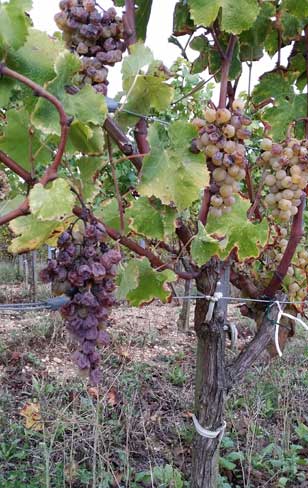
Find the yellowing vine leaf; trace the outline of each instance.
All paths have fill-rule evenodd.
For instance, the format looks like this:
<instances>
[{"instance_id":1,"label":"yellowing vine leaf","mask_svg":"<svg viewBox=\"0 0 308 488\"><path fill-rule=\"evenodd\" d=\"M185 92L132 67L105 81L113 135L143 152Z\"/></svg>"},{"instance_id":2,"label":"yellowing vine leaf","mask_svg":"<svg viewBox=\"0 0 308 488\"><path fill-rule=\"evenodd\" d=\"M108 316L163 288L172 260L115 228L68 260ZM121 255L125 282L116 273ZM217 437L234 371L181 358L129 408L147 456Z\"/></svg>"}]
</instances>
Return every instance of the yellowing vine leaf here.
<instances>
[{"instance_id":1,"label":"yellowing vine leaf","mask_svg":"<svg viewBox=\"0 0 308 488\"><path fill-rule=\"evenodd\" d=\"M69 183L65 180L61 178L58 178L50 184L50 187L46 188L39 183L34 186L29 195L29 200L31 212L36 216L38 220L49 221L60 220L72 214L72 210L75 202L75 197L71 191Z\"/></svg>"},{"instance_id":2,"label":"yellowing vine leaf","mask_svg":"<svg viewBox=\"0 0 308 488\"><path fill-rule=\"evenodd\" d=\"M50 239L54 238L53 242L64 231L68 224L69 220L63 221L62 223L58 221L40 221L33 215L28 215L23 217L20 217L10 222L9 226L11 231L18 237L13 239L9 247L9 252L16 254L28 252L37 248L47 242L51 242Z\"/></svg>"},{"instance_id":3,"label":"yellowing vine leaf","mask_svg":"<svg viewBox=\"0 0 308 488\"><path fill-rule=\"evenodd\" d=\"M20 411L20 415L24 417L25 417L25 425L26 429L30 429L38 432L43 430L43 426L42 419L40 411L40 404L35 402L30 402L32 403L26 403L22 409Z\"/></svg>"}]
</instances>

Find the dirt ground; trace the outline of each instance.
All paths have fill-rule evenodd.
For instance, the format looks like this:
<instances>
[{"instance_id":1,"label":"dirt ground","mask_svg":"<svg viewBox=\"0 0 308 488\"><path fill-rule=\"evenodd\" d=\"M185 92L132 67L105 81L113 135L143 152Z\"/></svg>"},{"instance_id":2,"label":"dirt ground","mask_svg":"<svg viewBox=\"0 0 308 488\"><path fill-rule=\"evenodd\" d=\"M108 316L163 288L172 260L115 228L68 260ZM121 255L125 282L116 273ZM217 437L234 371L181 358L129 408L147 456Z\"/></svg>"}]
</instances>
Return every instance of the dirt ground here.
<instances>
[{"instance_id":1,"label":"dirt ground","mask_svg":"<svg viewBox=\"0 0 308 488\"><path fill-rule=\"evenodd\" d=\"M74 347L64 330L59 314L54 312L1 313L0 318L0 429L1 433L0 452L0 486L4 488L19 488L102 487L189 487L191 445L194 435L191 417L194 397L195 340L193 328L193 306L191 312L191 328L188 333L178 332L176 324L181 307L154 302L139 309L129 307L123 304L114 310L111 317L112 345L103 351L103 383L99 389L89 387L85 379L81 379L70 358ZM222 443L220 487L296 487L307 488L308 468L308 420L307 401L308 374L307 370L308 348L303 338L297 337L287 349L282 360L276 361L270 366L260 363L248 373L246 380L229 397L227 404L227 431ZM238 309L232 306L230 319L239 324L239 350L253 335L252 322L241 318ZM21 413L28 404L38 404L40 429L25 428L25 418ZM25 300L26 296L17 285L0 287L0 302ZM9 448L12 442L15 447L12 454ZM236 353L228 351L229 360Z\"/></svg>"}]
</instances>

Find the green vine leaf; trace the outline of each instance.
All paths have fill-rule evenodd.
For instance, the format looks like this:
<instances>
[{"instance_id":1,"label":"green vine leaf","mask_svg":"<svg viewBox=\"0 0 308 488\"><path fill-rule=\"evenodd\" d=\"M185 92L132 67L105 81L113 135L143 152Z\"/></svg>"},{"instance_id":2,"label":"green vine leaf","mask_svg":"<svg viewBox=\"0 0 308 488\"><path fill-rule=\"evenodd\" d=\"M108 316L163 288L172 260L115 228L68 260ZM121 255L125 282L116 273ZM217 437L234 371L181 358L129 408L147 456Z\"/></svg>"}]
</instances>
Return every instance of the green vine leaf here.
<instances>
[{"instance_id":1,"label":"green vine leaf","mask_svg":"<svg viewBox=\"0 0 308 488\"><path fill-rule=\"evenodd\" d=\"M31 212L33 213L38 220L49 221L60 220L72 214L72 210L75 202L75 197L71 191L69 183L65 180L61 178L58 178L51 183L49 187L45 187L39 183L32 188L29 194L29 200Z\"/></svg>"},{"instance_id":2,"label":"green vine leaf","mask_svg":"<svg viewBox=\"0 0 308 488\"><path fill-rule=\"evenodd\" d=\"M175 204L179 210L183 210L189 206L200 197L200 192L209 183L209 175L202 154L193 154L190 150L191 140L197 136L197 130L190 124L178 120L169 126L169 142L165 145L160 133L159 127L156 123L149 129L149 140L151 148L151 153L144 158L142 176L138 190L141 195L150 197L155 196L161 200L163 204L169 205L171 203Z\"/></svg>"},{"instance_id":3,"label":"green vine leaf","mask_svg":"<svg viewBox=\"0 0 308 488\"><path fill-rule=\"evenodd\" d=\"M59 55L55 65L55 69L57 76L47 84L48 91L57 97L62 103L66 113L77 121L83 124L88 125L92 124L98 126L102 126L107 115L107 107L104 97L100 94L96 93L94 89L89 85L84 86L76 95L70 95L65 91L65 87L71 84L74 74L80 70L81 62L78 57L67 51ZM33 122L45 132L60 135L59 115L54 106L44 99L40 99L37 104L33 117Z\"/></svg>"},{"instance_id":4,"label":"green vine leaf","mask_svg":"<svg viewBox=\"0 0 308 488\"><path fill-rule=\"evenodd\" d=\"M31 162L29 156L31 147L33 155L37 154L37 160L41 165L51 161L52 156L52 152L41 143L42 135L39 130L34 130L34 134L30 139L29 134L29 130L32 126L29 114L24 108L18 109L14 108L6 112L6 124L3 129L3 133L0 139L0 149L8 154L25 169L31 170Z\"/></svg>"},{"instance_id":5,"label":"green vine leaf","mask_svg":"<svg viewBox=\"0 0 308 488\"><path fill-rule=\"evenodd\" d=\"M135 232L151 239L163 240L167 238L171 229L174 231L176 214L175 209L160 205L159 208L155 208L155 204L153 204L145 197L140 197L132 203L131 207L126 210L126 215L129 220L129 228Z\"/></svg>"},{"instance_id":6,"label":"green vine leaf","mask_svg":"<svg viewBox=\"0 0 308 488\"><path fill-rule=\"evenodd\" d=\"M150 114L152 109L153 109L159 112L167 109L172 101L174 93L173 87L166 83L164 79L153 75L140 75L135 78L135 80L129 92L128 98L124 106L124 110L140 114L146 115ZM124 124L128 121L132 121L132 117L125 113L120 113L119 116L120 122Z\"/></svg>"},{"instance_id":7,"label":"green vine leaf","mask_svg":"<svg viewBox=\"0 0 308 488\"><path fill-rule=\"evenodd\" d=\"M17 50L9 49L6 62L10 68L27 77L42 86L51 80L56 76L55 69L55 63L58 56L64 49L64 43L58 39L52 38L45 33L35 29L31 28L25 43L21 48ZM26 107L29 112L33 110L37 100L33 95L32 90L21 84L12 81L13 86L18 87ZM0 80L0 93L2 89L4 80ZM10 96L12 90L10 90L9 95Z\"/></svg>"},{"instance_id":8,"label":"green vine leaf","mask_svg":"<svg viewBox=\"0 0 308 488\"><path fill-rule=\"evenodd\" d=\"M268 98L274 98L277 104L286 99L292 98L294 95L294 90L292 85L295 79L295 74L287 72L283 70L276 69L266 73L259 78L259 83L255 87L252 93L253 102L257 104L263 101Z\"/></svg>"},{"instance_id":9,"label":"green vine leaf","mask_svg":"<svg viewBox=\"0 0 308 488\"><path fill-rule=\"evenodd\" d=\"M221 26L224 31L235 34L239 34L252 26L259 12L259 8L257 0L188 0L192 17L196 24L208 27L214 22L218 15L220 8L222 9L222 15Z\"/></svg>"},{"instance_id":10,"label":"green vine leaf","mask_svg":"<svg viewBox=\"0 0 308 488\"><path fill-rule=\"evenodd\" d=\"M276 107L272 107L268 109L264 112L264 119L272 126L271 133L274 139L279 140L283 140L286 135L286 129L291 122L301 117L306 117L306 97L305 93L300 95L295 95L289 100L284 100ZM297 127L298 133L298 137L303 137L303 123L301 127L298 123Z\"/></svg>"},{"instance_id":11,"label":"green vine leaf","mask_svg":"<svg viewBox=\"0 0 308 488\"><path fill-rule=\"evenodd\" d=\"M247 219L247 212L250 206L249 201L237 196L237 200L230 213L226 214L219 218L209 216L206 229L199 222L199 228L198 233L192 244L192 257L198 265L203 265L214 255L218 255L221 259L225 259L233 250L237 250L238 259L241 261L248 258L256 258L267 241L269 229L268 224L264 219L261 223L253 223Z\"/></svg>"},{"instance_id":12,"label":"green vine leaf","mask_svg":"<svg viewBox=\"0 0 308 488\"><path fill-rule=\"evenodd\" d=\"M151 50L147 47L145 47L143 43L140 42L130 47L130 55L125 58L123 62L121 71L122 73L123 88L127 93L134 82L136 76L140 74L140 70L146 66L152 63L153 59L153 55Z\"/></svg>"},{"instance_id":13,"label":"green vine leaf","mask_svg":"<svg viewBox=\"0 0 308 488\"><path fill-rule=\"evenodd\" d=\"M307 0L283 0L282 3L282 9L287 11L291 14L299 18L300 19L306 19L304 18L308 16L308 4Z\"/></svg>"},{"instance_id":14,"label":"green vine leaf","mask_svg":"<svg viewBox=\"0 0 308 488\"><path fill-rule=\"evenodd\" d=\"M119 299L124 299L128 300L129 304L136 307L149 302L156 298L160 299L164 304L171 295L171 291L166 288L166 283L169 282L175 281L176 277L175 273L169 270L165 270L160 272L153 270L149 262L146 258L140 259L131 259L120 271L118 279L118 295Z\"/></svg>"},{"instance_id":15,"label":"green vine leaf","mask_svg":"<svg viewBox=\"0 0 308 488\"><path fill-rule=\"evenodd\" d=\"M94 213L97 217L102 219L105 224L111 227L120 233L121 227L120 222L119 209L117 200L114 196L114 198L109 199L102 202L101 208ZM129 230L126 215L124 215L124 222L125 226L124 233L127 234Z\"/></svg>"},{"instance_id":16,"label":"green vine leaf","mask_svg":"<svg viewBox=\"0 0 308 488\"><path fill-rule=\"evenodd\" d=\"M239 39L240 41L240 57L241 61L255 61L261 59L264 53L264 46L267 36L271 32L272 24L271 16L272 18L275 13L275 6L268 2L262 4L260 7L260 12L251 28L242 32Z\"/></svg>"},{"instance_id":17,"label":"green vine leaf","mask_svg":"<svg viewBox=\"0 0 308 488\"><path fill-rule=\"evenodd\" d=\"M2 58L3 55L8 48L19 49L25 42L28 34L28 30L30 26L30 22L24 10L31 10L32 6L32 1L28 0L10 0L8 3L0 4L0 57Z\"/></svg>"},{"instance_id":18,"label":"green vine leaf","mask_svg":"<svg viewBox=\"0 0 308 488\"><path fill-rule=\"evenodd\" d=\"M85 202L89 202L93 201L94 197L98 194L100 187L98 182L96 182L96 174L108 163L102 159L104 158L93 157L89 157L85 156L77 160L76 166L78 167L80 176L80 181L82 192L82 196Z\"/></svg>"}]
</instances>

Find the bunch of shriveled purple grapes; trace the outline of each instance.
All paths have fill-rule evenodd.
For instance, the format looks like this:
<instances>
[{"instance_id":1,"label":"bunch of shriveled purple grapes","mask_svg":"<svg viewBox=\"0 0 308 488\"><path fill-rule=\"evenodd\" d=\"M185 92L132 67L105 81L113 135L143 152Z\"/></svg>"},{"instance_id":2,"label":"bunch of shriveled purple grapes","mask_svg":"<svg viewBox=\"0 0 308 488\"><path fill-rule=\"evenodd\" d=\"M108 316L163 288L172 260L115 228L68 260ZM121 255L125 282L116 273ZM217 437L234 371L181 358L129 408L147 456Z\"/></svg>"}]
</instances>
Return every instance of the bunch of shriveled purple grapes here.
<instances>
[{"instance_id":1,"label":"bunch of shriveled purple grapes","mask_svg":"<svg viewBox=\"0 0 308 488\"><path fill-rule=\"evenodd\" d=\"M122 19L118 16L114 7L107 10L97 9L95 0L61 0L59 4L61 11L55 15L55 21L59 29L63 31L63 37L68 48L80 55L82 60L82 69L80 75L80 84L88 83L92 84L96 91L106 95L108 83L107 79L108 71L106 65L113 65L122 60L122 55L126 48L125 43L122 41L124 32Z\"/></svg>"},{"instance_id":2,"label":"bunch of shriveled purple grapes","mask_svg":"<svg viewBox=\"0 0 308 488\"><path fill-rule=\"evenodd\" d=\"M116 265L121 261L121 253L108 247L105 242L107 236L103 225L95 221L90 223L85 220L83 232L70 229L61 234L58 240L58 246L59 250L55 259L49 261L47 266L41 273L41 279L45 282L52 282L54 294L66 293L70 297L70 301L61 308L61 314L65 321L66 326L71 335L79 342L79 348L74 354L74 359L79 368L88 374L92 384L98 384L100 380L99 362L100 356L97 350L97 346L109 344L109 336L106 330L107 321L111 307L115 302L113 292L115 288L114 279L117 269Z\"/></svg>"},{"instance_id":3,"label":"bunch of shriveled purple grapes","mask_svg":"<svg viewBox=\"0 0 308 488\"><path fill-rule=\"evenodd\" d=\"M248 127L251 123L251 119L243 113L244 103L240 100L235 100L232 105L232 111L225 108L215 110L211 108L206 109L204 115L205 120L198 118L191 121L199 130L199 137L196 141L197 148L205 153L208 167L211 172L211 193L212 193L209 213L216 217L220 217L222 214L230 212L235 200L234 196L240 189L240 184L241 180L245 179L246 173L247 159L245 155L246 151L244 141L250 138L251 133Z\"/></svg>"},{"instance_id":4,"label":"bunch of shriveled purple grapes","mask_svg":"<svg viewBox=\"0 0 308 488\"><path fill-rule=\"evenodd\" d=\"M11 189L10 186L7 175L6 174L4 171L0 171L0 201L5 199L8 195Z\"/></svg>"}]
</instances>

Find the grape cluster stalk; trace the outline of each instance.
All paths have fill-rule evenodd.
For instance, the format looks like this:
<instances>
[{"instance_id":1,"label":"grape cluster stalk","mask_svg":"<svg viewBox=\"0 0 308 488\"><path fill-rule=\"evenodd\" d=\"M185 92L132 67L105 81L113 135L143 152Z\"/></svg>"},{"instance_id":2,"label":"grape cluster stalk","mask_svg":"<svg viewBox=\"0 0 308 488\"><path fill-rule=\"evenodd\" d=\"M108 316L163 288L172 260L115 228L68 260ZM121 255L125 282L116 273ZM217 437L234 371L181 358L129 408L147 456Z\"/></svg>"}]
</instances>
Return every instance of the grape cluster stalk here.
<instances>
[{"instance_id":1,"label":"grape cluster stalk","mask_svg":"<svg viewBox=\"0 0 308 488\"><path fill-rule=\"evenodd\" d=\"M11 190L7 175L6 174L4 171L0 171L0 201L6 199Z\"/></svg>"},{"instance_id":2,"label":"grape cluster stalk","mask_svg":"<svg viewBox=\"0 0 308 488\"><path fill-rule=\"evenodd\" d=\"M100 355L97 348L109 345L110 338L106 328L108 324L108 318L111 308L115 302L113 294L115 287L114 279L117 271L117 265L121 259L120 251L109 249L105 242L107 237L104 226L98 222L85 219L82 231L71 228L61 234L58 240L58 251L55 259L50 260L46 268L42 270L40 276L43 282L51 282L53 293L58 295L65 294L70 297L70 301L61 308L61 314L64 319L66 327L69 332L78 343L78 349L73 356L74 361L84 374L89 376L90 381L94 386L100 382L100 372L99 367Z\"/></svg>"},{"instance_id":3,"label":"grape cluster stalk","mask_svg":"<svg viewBox=\"0 0 308 488\"><path fill-rule=\"evenodd\" d=\"M261 142L261 148L263 151L258 161L259 166L263 167L268 173L265 178L264 182L267 193L264 199L264 206L270 210L270 216L283 223L288 223L292 217L298 213L298 208L301 203L301 198L304 194L304 190L308 183L308 157L307 140L301 141L292 138L280 144L274 142L269 138L264 138Z\"/></svg>"},{"instance_id":4,"label":"grape cluster stalk","mask_svg":"<svg viewBox=\"0 0 308 488\"><path fill-rule=\"evenodd\" d=\"M225 108L215 110L211 108L207 108L204 113L204 119L199 118L192 121L199 131L199 136L195 142L197 148L205 153L208 167L211 172L212 181L211 190L212 194L210 204L209 214L219 218L222 214L230 212L235 200L234 194L238 193L240 189L240 182L245 179L246 173L246 167L248 163L246 156L246 150L244 142L251 137L251 131L247 128L251 123L251 119L243 113L245 103L240 100L235 100L232 105L232 111Z\"/></svg>"},{"instance_id":5,"label":"grape cluster stalk","mask_svg":"<svg viewBox=\"0 0 308 488\"><path fill-rule=\"evenodd\" d=\"M121 61L123 53L127 47L123 41L124 31L122 19L118 16L116 10L112 7L107 10L97 9L95 0L61 0L59 5L60 11L55 16L55 21L58 27L63 33L63 37L67 46L71 51L75 52L81 57L82 67L79 77L76 81L77 85L91 84L97 92L107 96L108 79L107 81L108 71L107 66L114 66L114 64Z\"/></svg>"}]
</instances>

